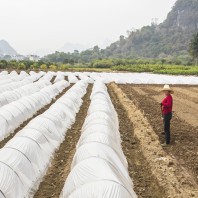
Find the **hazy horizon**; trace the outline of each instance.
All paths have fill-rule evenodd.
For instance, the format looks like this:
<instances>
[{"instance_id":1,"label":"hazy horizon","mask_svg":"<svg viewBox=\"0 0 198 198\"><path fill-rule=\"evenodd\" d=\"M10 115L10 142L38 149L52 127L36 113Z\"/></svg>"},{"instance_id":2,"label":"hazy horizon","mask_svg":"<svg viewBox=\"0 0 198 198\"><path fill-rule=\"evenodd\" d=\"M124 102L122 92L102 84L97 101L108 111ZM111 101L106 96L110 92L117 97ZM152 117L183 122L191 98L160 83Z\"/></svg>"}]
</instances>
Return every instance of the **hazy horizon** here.
<instances>
[{"instance_id":1,"label":"hazy horizon","mask_svg":"<svg viewBox=\"0 0 198 198\"><path fill-rule=\"evenodd\" d=\"M0 35L0 40L3 39L9 42L12 47L16 49L18 53L22 54L39 53L43 52L44 53L54 52L55 50L59 50L67 43L75 44L86 48L96 45L102 48L117 40L120 35L126 35L126 31L133 28L138 29L146 25L150 25L153 18L158 18L159 23L163 22L176 1L177 0L141 0L137 1L131 0L83 0L21 0L16 1L12 0L0 0L0 7L1 5L0 19L1 28Z\"/></svg>"}]
</instances>

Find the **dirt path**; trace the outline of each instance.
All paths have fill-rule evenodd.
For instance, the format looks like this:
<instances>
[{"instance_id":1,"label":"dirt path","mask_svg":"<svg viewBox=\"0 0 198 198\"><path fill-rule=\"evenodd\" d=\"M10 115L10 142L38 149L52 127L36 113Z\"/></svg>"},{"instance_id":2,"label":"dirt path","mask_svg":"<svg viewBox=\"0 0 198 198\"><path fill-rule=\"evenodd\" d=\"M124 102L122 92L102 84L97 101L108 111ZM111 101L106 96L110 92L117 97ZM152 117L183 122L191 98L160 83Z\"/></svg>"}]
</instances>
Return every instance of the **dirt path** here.
<instances>
[{"instance_id":1,"label":"dirt path","mask_svg":"<svg viewBox=\"0 0 198 198\"><path fill-rule=\"evenodd\" d=\"M191 85L193 86L189 86L189 90L196 93L198 92L198 86L196 85ZM186 86L185 85L185 87L186 87Z\"/></svg>"},{"instance_id":2,"label":"dirt path","mask_svg":"<svg viewBox=\"0 0 198 198\"><path fill-rule=\"evenodd\" d=\"M2 141L0 143L0 148L1 148L11 139L22 129L33 119L41 114L48 109L49 109L50 106L54 103L55 103L55 101L65 94L73 85L73 84L63 90L56 98L51 101L51 103L45 106L34 114L34 116L24 122L12 133L6 138Z\"/></svg>"},{"instance_id":3,"label":"dirt path","mask_svg":"<svg viewBox=\"0 0 198 198\"><path fill-rule=\"evenodd\" d=\"M116 111L118 113L119 123L119 130L121 134L122 142L122 147L125 155L127 159L128 163L129 174L133 181L134 185L134 190L138 196L140 198L155 198L164 197L160 195L165 194L164 190L159 185L155 178L152 175L151 171L150 171L148 162L146 162L145 158L143 155L141 150L139 141L134 137L133 125L129 118L128 119L127 115L126 111L125 111L117 98L115 93L109 88L108 90L112 101Z\"/></svg>"},{"instance_id":4,"label":"dirt path","mask_svg":"<svg viewBox=\"0 0 198 198\"><path fill-rule=\"evenodd\" d=\"M76 145L78 141L81 134L81 129L87 114L87 111L90 103L90 99L89 98L91 93L92 87L93 86L89 85L88 88L87 92L83 99L83 104L78 114L77 114L75 123L72 126L67 132L66 137L62 144L60 146L59 150L55 153L55 157L52 162L52 164L43 180L43 181L40 185L38 190L34 197L35 198L58 198L62 190L67 177L70 172L70 168L72 161L74 155L76 150Z\"/></svg>"},{"instance_id":5,"label":"dirt path","mask_svg":"<svg viewBox=\"0 0 198 198\"><path fill-rule=\"evenodd\" d=\"M180 165L184 167L188 172L196 183L198 184L198 129L187 123L177 115L177 111L172 119L171 132L171 136L172 140L171 142L171 146L163 148L170 156L174 156L178 161ZM161 118L161 114L159 104L153 97L155 97L156 91L151 88L146 87L142 87L142 90L148 95L142 95L137 92L132 86L126 85L120 85L120 86L130 99L135 101L136 105L143 111L146 116L158 137L159 137L161 143L163 143L165 138L161 132L163 131L163 126Z\"/></svg>"},{"instance_id":6,"label":"dirt path","mask_svg":"<svg viewBox=\"0 0 198 198\"><path fill-rule=\"evenodd\" d=\"M198 103L198 89L195 91L194 89L193 91L191 87L176 87L175 90L175 94L179 95L178 96L186 99L196 103L197 105Z\"/></svg>"},{"instance_id":7,"label":"dirt path","mask_svg":"<svg viewBox=\"0 0 198 198\"><path fill-rule=\"evenodd\" d=\"M152 174L155 178L159 185L165 190L166 194L162 194L158 197L176 197L180 198L180 197L184 198L189 197L198 197L198 187L194 178L186 169L181 166L171 153L166 152L160 145L159 139L148 120L146 115L146 111L138 110L142 106L137 107L140 98L137 98L134 94L128 96L134 98L130 100L120 88L116 85L112 83L111 88L113 89L119 100L119 101L127 113L128 118L133 122L134 135L139 141L141 150L145 158L145 164L147 161L149 165L148 167L148 171L151 170ZM150 104L147 99L143 98L145 103L151 108ZM131 94L131 89L129 93ZM126 86L123 87L126 89Z\"/></svg>"}]
</instances>

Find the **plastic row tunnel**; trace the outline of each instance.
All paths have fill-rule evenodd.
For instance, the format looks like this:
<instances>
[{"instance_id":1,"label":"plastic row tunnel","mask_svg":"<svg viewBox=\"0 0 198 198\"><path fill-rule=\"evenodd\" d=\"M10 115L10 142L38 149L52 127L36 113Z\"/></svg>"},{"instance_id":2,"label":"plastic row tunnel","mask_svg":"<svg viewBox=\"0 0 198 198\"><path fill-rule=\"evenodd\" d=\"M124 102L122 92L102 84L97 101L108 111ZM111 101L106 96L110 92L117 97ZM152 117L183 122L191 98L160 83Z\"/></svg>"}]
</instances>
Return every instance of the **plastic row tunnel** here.
<instances>
[{"instance_id":1,"label":"plastic row tunnel","mask_svg":"<svg viewBox=\"0 0 198 198\"><path fill-rule=\"evenodd\" d=\"M121 141L118 126L118 118L107 91L106 87L102 82L95 82L91 96L91 102L85 122L82 129L82 133L76 148L76 152L72 162L71 171L66 181L60 197L63 198L91 198L95 197L106 198L135 198L137 197L133 189L133 184L128 173L128 165L121 147Z\"/></svg>"},{"instance_id":2,"label":"plastic row tunnel","mask_svg":"<svg viewBox=\"0 0 198 198\"><path fill-rule=\"evenodd\" d=\"M69 86L69 83L65 81L60 81L52 85L49 85L43 88L39 91L28 96L23 97L19 99L1 107L0 110L0 123L1 127L0 134L0 141L7 137L25 121L32 117L35 113L43 107L51 102L59 93L63 91L63 89Z\"/></svg>"},{"instance_id":3,"label":"plastic row tunnel","mask_svg":"<svg viewBox=\"0 0 198 198\"><path fill-rule=\"evenodd\" d=\"M0 151L0 198L16 198L33 197L48 168L56 150L57 150L64 139L67 131L75 121L76 114L79 110L82 103L82 97L85 95L88 84L89 83L80 81L74 85L46 111L42 114L33 119L6 144Z\"/></svg>"}]
</instances>

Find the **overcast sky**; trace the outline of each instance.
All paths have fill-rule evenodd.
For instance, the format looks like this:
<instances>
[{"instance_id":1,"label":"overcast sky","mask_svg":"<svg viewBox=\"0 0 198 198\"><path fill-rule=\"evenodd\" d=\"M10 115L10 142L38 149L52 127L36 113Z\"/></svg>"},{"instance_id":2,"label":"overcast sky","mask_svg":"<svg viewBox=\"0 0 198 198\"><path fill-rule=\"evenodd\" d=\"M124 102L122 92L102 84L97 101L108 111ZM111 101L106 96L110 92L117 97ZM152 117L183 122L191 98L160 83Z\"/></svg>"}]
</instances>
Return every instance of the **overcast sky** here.
<instances>
[{"instance_id":1,"label":"overcast sky","mask_svg":"<svg viewBox=\"0 0 198 198\"><path fill-rule=\"evenodd\" d=\"M140 28L145 25L150 25L152 18L158 18L160 23L164 20L176 1L177 0L0 0L0 40L3 39L8 41L19 53L24 54L33 53L45 49L53 51L60 49L65 43L76 43L88 46L98 45L103 47L110 42L117 40L120 35L126 35L126 31L135 28Z\"/></svg>"}]
</instances>

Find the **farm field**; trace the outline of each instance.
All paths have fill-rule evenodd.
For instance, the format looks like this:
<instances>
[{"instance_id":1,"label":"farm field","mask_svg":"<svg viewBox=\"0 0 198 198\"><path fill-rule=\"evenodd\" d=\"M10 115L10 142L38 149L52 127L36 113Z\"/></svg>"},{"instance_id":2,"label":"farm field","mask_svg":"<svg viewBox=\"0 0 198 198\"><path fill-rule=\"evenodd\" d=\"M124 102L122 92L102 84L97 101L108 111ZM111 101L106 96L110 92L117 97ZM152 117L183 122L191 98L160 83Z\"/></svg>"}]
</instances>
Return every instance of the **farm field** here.
<instances>
[{"instance_id":1,"label":"farm field","mask_svg":"<svg viewBox=\"0 0 198 198\"><path fill-rule=\"evenodd\" d=\"M65 198L94 197L131 198L140 197L144 198L193 197L198 197L198 94L197 77L181 77L176 78L172 76L167 77L173 84L174 94L174 115L171 128L172 139L169 147L160 146L164 141L160 107L159 104L163 97L159 92L166 77L161 78L143 74L136 74L132 80L130 74L117 74L77 72L47 72L31 73L22 72L18 74L14 71L9 74L5 71L0 74L0 121L1 125L0 138L0 198L27 197L43 198L58 197ZM147 77L138 79L142 75ZM156 81L156 85L150 84ZM136 84L140 81L144 84ZM177 85L178 81L182 85Z\"/></svg>"},{"instance_id":2,"label":"farm field","mask_svg":"<svg viewBox=\"0 0 198 198\"><path fill-rule=\"evenodd\" d=\"M171 156L175 160L176 166L174 170L177 176L183 171L184 175L179 177L179 181L185 186L189 186L194 185L194 189L197 189L198 178L197 163L198 165L197 157L198 149L197 145L198 139L198 116L197 111L198 106L197 102L198 94L198 87L194 86L175 85L173 88L175 92L173 96L174 98L174 115L172 120L171 133L171 146L162 148L167 156ZM164 143L163 126L161 118L161 112L159 104L164 96L158 92L163 85L119 85L119 87L126 95L129 99L134 102L135 106L139 109L147 120L152 129L152 133L153 132L160 143ZM153 152L159 152L154 150L153 150ZM159 177L157 181L160 181ZM122 120L125 122L125 119Z\"/></svg>"}]
</instances>

